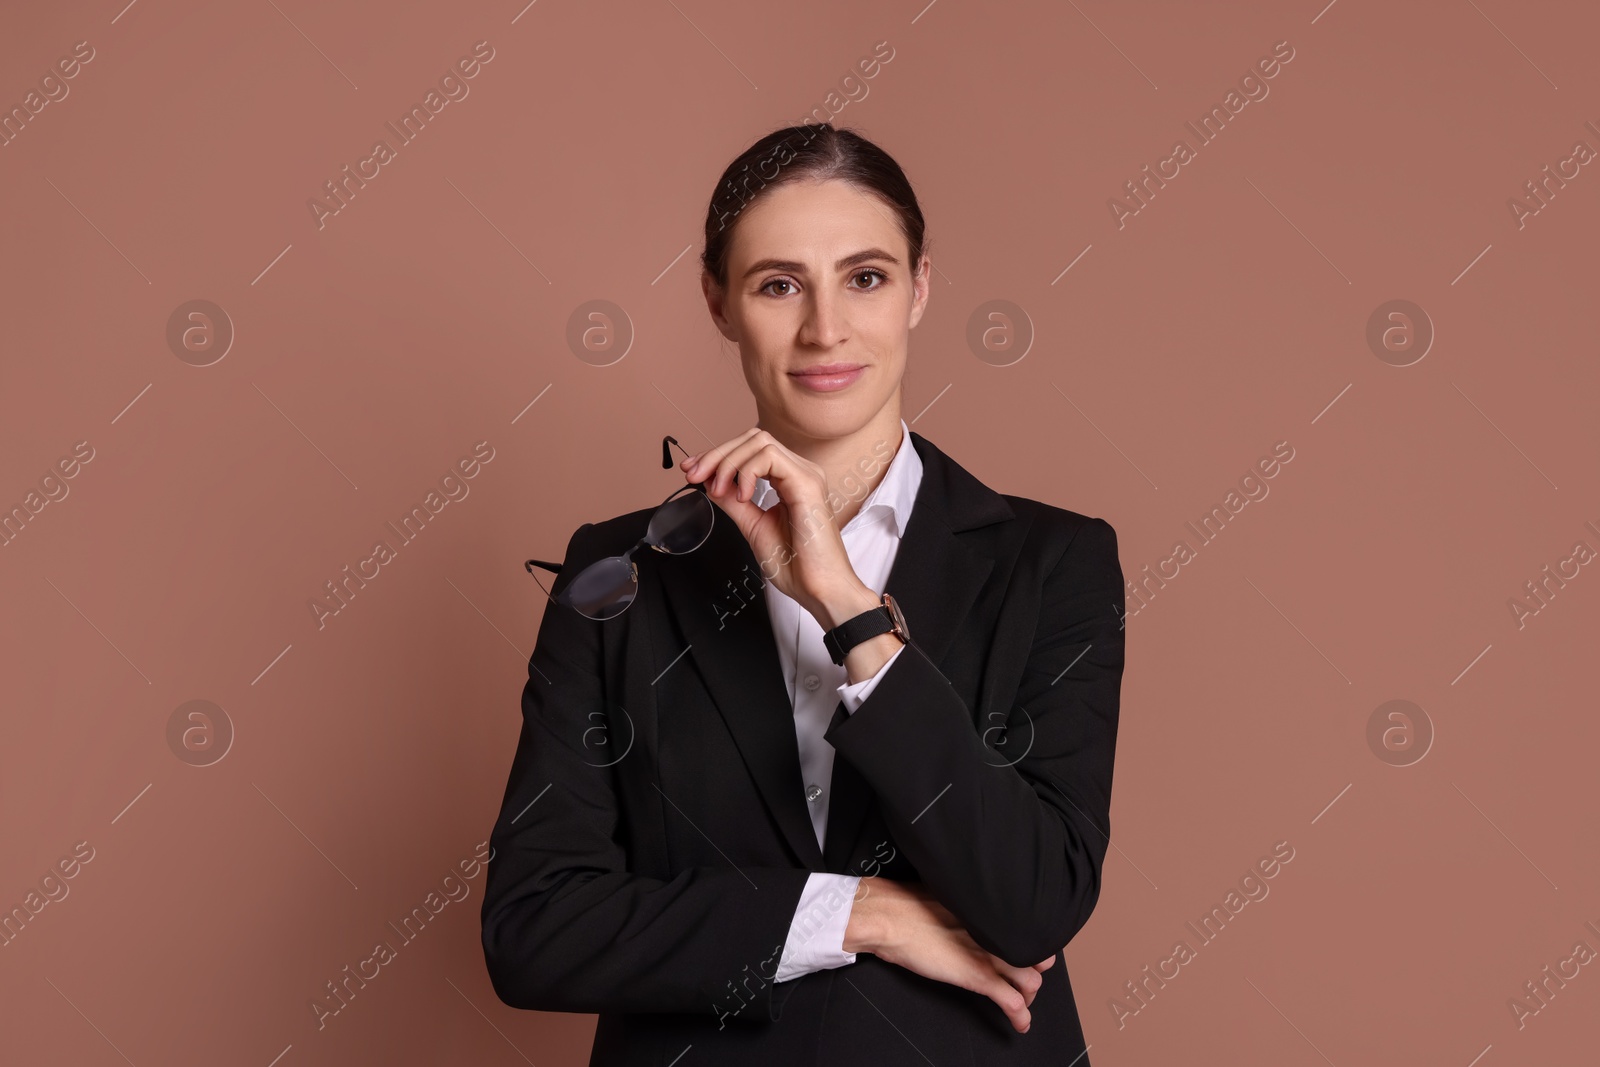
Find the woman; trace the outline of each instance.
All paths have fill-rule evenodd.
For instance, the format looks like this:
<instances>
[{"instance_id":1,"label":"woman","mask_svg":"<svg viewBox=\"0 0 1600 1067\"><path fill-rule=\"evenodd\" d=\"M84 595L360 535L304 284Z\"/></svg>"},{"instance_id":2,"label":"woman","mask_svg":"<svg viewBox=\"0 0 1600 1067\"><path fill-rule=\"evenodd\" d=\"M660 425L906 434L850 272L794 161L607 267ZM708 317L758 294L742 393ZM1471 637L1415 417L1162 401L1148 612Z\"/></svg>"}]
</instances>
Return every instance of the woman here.
<instances>
[{"instance_id":1,"label":"woman","mask_svg":"<svg viewBox=\"0 0 1600 1067\"><path fill-rule=\"evenodd\" d=\"M492 843L483 907L483 946L493 985L505 1004L542 1011L599 1013L591 1065L1089 1064L1061 949L1089 919L1108 845L1110 792L1125 635L1116 534L1106 522L985 487L900 416L910 334L930 296L924 221L902 169L870 141L826 124L780 129L753 144L723 175L706 220L702 286L715 324L738 347L758 424L681 464L687 493L678 502L583 526L572 537L548 602L524 690L522 731ZM702 507L710 526L633 567L605 562ZM573 580L619 566L630 588L604 606L572 589Z\"/></svg>"}]
</instances>

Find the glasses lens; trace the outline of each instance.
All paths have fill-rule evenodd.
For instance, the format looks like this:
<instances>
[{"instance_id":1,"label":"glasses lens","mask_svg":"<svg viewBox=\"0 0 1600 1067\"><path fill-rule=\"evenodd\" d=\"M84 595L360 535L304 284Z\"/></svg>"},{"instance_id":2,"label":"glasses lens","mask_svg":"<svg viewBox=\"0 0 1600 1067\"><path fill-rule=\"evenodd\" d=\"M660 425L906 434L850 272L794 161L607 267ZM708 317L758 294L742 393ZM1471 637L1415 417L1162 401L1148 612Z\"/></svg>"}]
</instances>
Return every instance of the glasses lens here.
<instances>
[{"instance_id":1,"label":"glasses lens","mask_svg":"<svg viewBox=\"0 0 1600 1067\"><path fill-rule=\"evenodd\" d=\"M563 592L561 599L587 618L602 621L617 616L631 604L637 592L637 582L631 565L620 557L608 557L586 567Z\"/></svg>"},{"instance_id":2,"label":"glasses lens","mask_svg":"<svg viewBox=\"0 0 1600 1067\"><path fill-rule=\"evenodd\" d=\"M646 540L667 553L680 554L692 551L704 543L712 529L714 513L709 497L693 486L686 486L680 493L667 501L654 514L647 529Z\"/></svg>"}]
</instances>

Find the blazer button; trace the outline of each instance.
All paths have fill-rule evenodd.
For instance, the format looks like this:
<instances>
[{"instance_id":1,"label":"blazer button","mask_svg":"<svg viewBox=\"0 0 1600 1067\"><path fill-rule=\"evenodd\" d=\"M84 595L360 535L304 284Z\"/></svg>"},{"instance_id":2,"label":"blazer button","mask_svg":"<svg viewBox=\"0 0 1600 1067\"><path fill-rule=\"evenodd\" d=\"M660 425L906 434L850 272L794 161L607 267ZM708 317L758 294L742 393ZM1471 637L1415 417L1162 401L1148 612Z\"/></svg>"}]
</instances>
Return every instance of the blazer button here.
<instances>
[{"instance_id":1,"label":"blazer button","mask_svg":"<svg viewBox=\"0 0 1600 1067\"><path fill-rule=\"evenodd\" d=\"M820 685L820 677L815 674L807 674L803 680L804 687L809 691L816 691Z\"/></svg>"}]
</instances>

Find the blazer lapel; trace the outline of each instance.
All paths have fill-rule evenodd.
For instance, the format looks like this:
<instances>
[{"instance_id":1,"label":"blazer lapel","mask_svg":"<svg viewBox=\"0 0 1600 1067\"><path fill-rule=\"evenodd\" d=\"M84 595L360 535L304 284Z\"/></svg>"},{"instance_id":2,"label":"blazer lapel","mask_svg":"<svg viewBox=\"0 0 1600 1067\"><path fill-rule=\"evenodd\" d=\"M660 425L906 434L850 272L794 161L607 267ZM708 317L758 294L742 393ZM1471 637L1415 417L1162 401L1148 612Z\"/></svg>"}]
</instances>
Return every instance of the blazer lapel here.
<instances>
[{"instance_id":1,"label":"blazer lapel","mask_svg":"<svg viewBox=\"0 0 1600 1067\"><path fill-rule=\"evenodd\" d=\"M825 854L819 849L804 794L793 715L767 608L759 561L733 521L719 507L710 539L698 551L682 557L654 556L668 609L689 643L685 658L693 660L739 749L771 815L806 869L843 872L874 798L869 785L845 760L835 758ZM934 664L940 663L995 562L962 542L960 532L1013 517L1008 503L914 431L909 437L924 465L912 514L884 588L901 604L913 642ZM835 708L835 721L846 713L842 701Z\"/></svg>"},{"instance_id":2,"label":"blazer lapel","mask_svg":"<svg viewBox=\"0 0 1600 1067\"><path fill-rule=\"evenodd\" d=\"M823 861L805 799L793 713L771 625L758 560L731 518L717 507L712 533L705 546L684 557L656 556L668 607L688 642L686 660L692 660L735 741L772 817L804 867L820 871ZM685 662L666 669L686 669Z\"/></svg>"},{"instance_id":3,"label":"blazer lapel","mask_svg":"<svg viewBox=\"0 0 1600 1067\"><path fill-rule=\"evenodd\" d=\"M943 660L994 565L994 560L975 551L957 535L962 532L1012 517L1013 513L1002 497L983 484L913 430L910 438L925 466L912 511L884 589L901 605L913 647L904 649L901 655L918 655L918 648L936 666ZM851 859L863 825L876 800L868 783L846 759L835 758L825 851L827 870L843 871ZM834 723L849 715L841 700L834 709ZM856 714L871 714L870 700Z\"/></svg>"}]
</instances>

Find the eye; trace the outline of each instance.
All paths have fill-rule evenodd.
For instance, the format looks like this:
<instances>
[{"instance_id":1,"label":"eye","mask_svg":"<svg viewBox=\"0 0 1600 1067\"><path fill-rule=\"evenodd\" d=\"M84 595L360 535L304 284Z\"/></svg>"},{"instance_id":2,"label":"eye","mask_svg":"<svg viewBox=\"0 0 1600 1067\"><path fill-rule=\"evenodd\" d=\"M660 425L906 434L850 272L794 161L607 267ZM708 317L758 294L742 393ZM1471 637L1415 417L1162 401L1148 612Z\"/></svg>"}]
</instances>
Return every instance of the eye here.
<instances>
[{"instance_id":1,"label":"eye","mask_svg":"<svg viewBox=\"0 0 1600 1067\"><path fill-rule=\"evenodd\" d=\"M770 280L758 289L758 292L766 293L772 285L784 285L793 288L793 282L786 278L781 277ZM786 292L784 293L775 293L769 294L775 296L784 296L790 294Z\"/></svg>"},{"instance_id":2,"label":"eye","mask_svg":"<svg viewBox=\"0 0 1600 1067\"><path fill-rule=\"evenodd\" d=\"M883 272L874 268L868 268L857 272L853 277L857 279L865 277L874 277L878 279L878 284L867 287L861 287L866 291L872 291L883 286L888 280L888 276Z\"/></svg>"}]
</instances>

